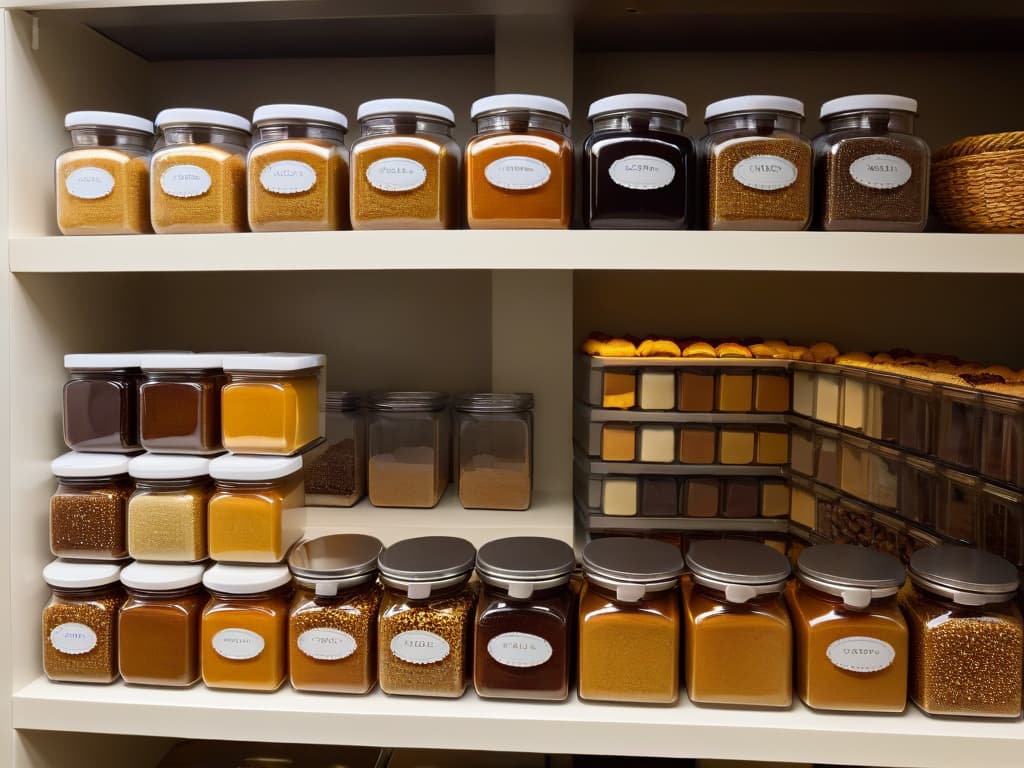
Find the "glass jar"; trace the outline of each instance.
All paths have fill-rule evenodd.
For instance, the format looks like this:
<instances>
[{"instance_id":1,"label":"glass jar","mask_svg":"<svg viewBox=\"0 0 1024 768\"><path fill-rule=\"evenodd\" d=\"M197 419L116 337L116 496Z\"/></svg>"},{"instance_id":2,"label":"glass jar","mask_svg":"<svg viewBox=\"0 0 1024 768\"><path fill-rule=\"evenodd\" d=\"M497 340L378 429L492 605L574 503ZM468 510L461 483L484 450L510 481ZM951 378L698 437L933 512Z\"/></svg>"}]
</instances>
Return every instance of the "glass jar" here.
<instances>
[{"instance_id":1,"label":"glass jar","mask_svg":"<svg viewBox=\"0 0 1024 768\"><path fill-rule=\"evenodd\" d=\"M51 552L58 557L105 560L126 558L128 554L126 534L127 502L135 487L128 475L129 457L121 454L94 454L69 452L51 462L51 468L59 483L50 500L49 530Z\"/></svg>"},{"instance_id":2,"label":"glass jar","mask_svg":"<svg viewBox=\"0 0 1024 768\"><path fill-rule=\"evenodd\" d=\"M1001 557L965 547L944 544L916 551L910 558L910 582L901 593L900 601L908 620L912 642L910 695L914 702L928 714L1018 718L1021 714L1022 662L1024 655L1024 633L1021 614L1015 600L1019 580L1016 568Z\"/></svg>"},{"instance_id":3,"label":"glass jar","mask_svg":"<svg viewBox=\"0 0 1024 768\"><path fill-rule=\"evenodd\" d=\"M694 143L682 132L688 114L686 104L678 99L654 94L618 94L591 103L588 116L592 124L592 130L584 145L587 169L583 176L584 220L590 228L649 229L687 229L693 217L694 200L692 191L695 161Z\"/></svg>"},{"instance_id":4,"label":"glass jar","mask_svg":"<svg viewBox=\"0 0 1024 768\"><path fill-rule=\"evenodd\" d=\"M376 229L450 229L459 226L459 180L461 149L453 137L454 114L450 108L432 101L388 98L364 102L357 110L362 134L353 144L350 190L352 227L357 230Z\"/></svg>"},{"instance_id":5,"label":"glass jar","mask_svg":"<svg viewBox=\"0 0 1024 768\"><path fill-rule=\"evenodd\" d=\"M290 680L295 690L337 693L365 694L377 683L377 616L383 592L377 582L377 560L382 550L382 543L374 537L356 534L335 534L302 542L289 554L289 564L296 588L289 616L288 645Z\"/></svg>"},{"instance_id":6,"label":"glass jar","mask_svg":"<svg viewBox=\"0 0 1024 768\"><path fill-rule=\"evenodd\" d=\"M43 670L50 680L65 682L110 683L118 678L116 623L125 595L119 581L122 563L79 563L55 560L43 568L43 577L53 593L42 613Z\"/></svg>"},{"instance_id":7,"label":"glass jar","mask_svg":"<svg viewBox=\"0 0 1024 768\"><path fill-rule=\"evenodd\" d=\"M928 213L930 151L926 141L914 135L914 123L917 112L917 100L894 95L868 94L837 98L822 104L820 116L825 130L814 141L817 201L816 221L825 231L897 231L920 232L925 228Z\"/></svg>"},{"instance_id":8,"label":"glass jar","mask_svg":"<svg viewBox=\"0 0 1024 768\"><path fill-rule=\"evenodd\" d=\"M326 356L319 354L281 353L227 355L223 356L223 368L228 378L221 395L222 441L224 448L234 453L292 455L322 439L325 433Z\"/></svg>"},{"instance_id":9,"label":"glass jar","mask_svg":"<svg viewBox=\"0 0 1024 768\"><path fill-rule=\"evenodd\" d=\"M55 168L57 221L60 231L66 235L98 235L141 234L151 232L149 209L149 189L150 159L154 136L154 127L151 121L137 116L111 112L80 111L68 113L65 118L65 128L70 134L71 146L58 155Z\"/></svg>"},{"instance_id":10,"label":"glass jar","mask_svg":"<svg viewBox=\"0 0 1024 768\"><path fill-rule=\"evenodd\" d=\"M670 704L677 701L679 689L680 634L679 577L684 565L678 547L652 539L610 537L590 541L583 552L584 586L580 597L578 635L578 692L581 699L587 700Z\"/></svg>"},{"instance_id":11,"label":"glass jar","mask_svg":"<svg viewBox=\"0 0 1024 768\"><path fill-rule=\"evenodd\" d=\"M474 686L480 697L540 700L566 700L569 686L574 599L570 581L575 562L574 550L563 541L539 537L513 537L490 541L477 553L477 572L483 586L476 613L474 661Z\"/></svg>"},{"instance_id":12,"label":"glass jar","mask_svg":"<svg viewBox=\"0 0 1024 768\"><path fill-rule=\"evenodd\" d=\"M209 109L175 108L162 110L157 116L154 124L159 131L152 160L150 204L153 229L159 234L243 232L247 230L245 168L251 130L250 121L238 115Z\"/></svg>"},{"instance_id":13,"label":"glass jar","mask_svg":"<svg viewBox=\"0 0 1024 768\"><path fill-rule=\"evenodd\" d=\"M502 94L478 99L471 107L471 117L476 123L476 134L466 145L466 180L467 222L470 229L514 229L523 228L568 229L571 223L573 208L573 146L568 134L570 115L568 107L558 100L540 96L517 94Z\"/></svg>"},{"instance_id":14,"label":"glass jar","mask_svg":"<svg viewBox=\"0 0 1024 768\"><path fill-rule=\"evenodd\" d=\"M389 392L370 395L368 427L368 496L374 506L393 507L432 508L438 503L449 483L451 427L448 394L437 392Z\"/></svg>"},{"instance_id":15,"label":"glass jar","mask_svg":"<svg viewBox=\"0 0 1024 768\"><path fill-rule=\"evenodd\" d=\"M129 473L136 482L136 489L128 503L128 547L131 558L159 562L197 562L207 558L207 508L212 489L209 473L210 460L203 457L145 454L130 461Z\"/></svg>"},{"instance_id":16,"label":"glass jar","mask_svg":"<svg viewBox=\"0 0 1024 768\"><path fill-rule=\"evenodd\" d=\"M792 699L792 625L782 597L791 569L786 555L758 542L722 539L694 541L685 558L692 575L683 579L685 678L690 699L700 704L788 707Z\"/></svg>"},{"instance_id":17,"label":"glass jar","mask_svg":"<svg viewBox=\"0 0 1024 768\"><path fill-rule=\"evenodd\" d=\"M255 134L247 158L248 224L253 232L280 231L340 230L348 228L348 171L349 153L343 141L348 127L347 117L335 110L309 105L274 104L257 107L252 118Z\"/></svg>"},{"instance_id":18,"label":"glass jar","mask_svg":"<svg viewBox=\"0 0 1024 768\"><path fill-rule=\"evenodd\" d=\"M351 507L362 498L365 492L366 458L366 416L361 407L361 398L356 392L326 392L326 441L304 455L306 502L309 506Z\"/></svg>"},{"instance_id":19,"label":"glass jar","mask_svg":"<svg viewBox=\"0 0 1024 768\"><path fill-rule=\"evenodd\" d=\"M455 401L458 466L458 486L460 501L466 509L526 510L531 504L533 468L532 422L533 395L528 393L507 394L477 393L458 396Z\"/></svg>"},{"instance_id":20,"label":"glass jar","mask_svg":"<svg viewBox=\"0 0 1024 768\"><path fill-rule=\"evenodd\" d=\"M63 427L65 444L72 450L117 453L130 453L140 450L138 435L138 387L142 377L139 354L70 354L64 356L64 365L70 375L63 388Z\"/></svg>"},{"instance_id":21,"label":"glass jar","mask_svg":"<svg viewBox=\"0 0 1024 768\"><path fill-rule=\"evenodd\" d=\"M428 536L401 541L386 549L379 558L380 577L385 587L378 623L378 658L380 687L387 694L420 695L455 698L463 694L470 677L471 647L473 631L473 611L476 600L475 588L470 584L476 553L474 546L464 539L440 536Z\"/></svg>"},{"instance_id":22,"label":"glass jar","mask_svg":"<svg viewBox=\"0 0 1024 768\"><path fill-rule=\"evenodd\" d=\"M128 683L174 687L189 687L200 679L199 643L201 615L209 597L201 584L206 565L162 565L136 562L125 567L121 574L121 581L128 591L128 597L121 610L118 623L118 660L121 676Z\"/></svg>"},{"instance_id":23,"label":"glass jar","mask_svg":"<svg viewBox=\"0 0 1024 768\"><path fill-rule=\"evenodd\" d=\"M208 503L208 546L210 558L220 562L249 563L279 563L303 533L303 508L305 503L301 456L285 457L236 455L230 454L211 460L209 467L210 476L215 480L215 490Z\"/></svg>"},{"instance_id":24,"label":"glass jar","mask_svg":"<svg viewBox=\"0 0 1024 768\"><path fill-rule=\"evenodd\" d=\"M190 454L213 454L221 451L221 392L225 379L222 369L222 356L213 354L159 354L143 354L141 362L145 379L139 387L139 433L142 447L151 452Z\"/></svg>"},{"instance_id":25,"label":"glass jar","mask_svg":"<svg viewBox=\"0 0 1024 768\"><path fill-rule=\"evenodd\" d=\"M207 687L246 690L274 691L285 681L287 670L287 632L289 605L292 589L289 569L285 566L242 566L218 564L206 571L202 581L212 596L201 616L201 665L203 681Z\"/></svg>"},{"instance_id":26,"label":"glass jar","mask_svg":"<svg viewBox=\"0 0 1024 768\"><path fill-rule=\"evenodd\" d=\"M776 96L743 96L716 101L707 107L705 117L708 133L701 142L700 151L703 167L707 227L712 230L802 230L808 228L811 218L812 143L800 134L805 108L800 100Z\"/></svg>"},{"instance_id":27,"label":"glass jar","mask_svg":"<svg viewBox=\"0 0 1024 768\"><path fill-rule=\"evenodd\" d=\"M895 598L905 579L905 569L895 557L863 547L846 544L828 544L803 548L797 562L798 579L789 585L786 594L796 636L796 682L798 694L807 706L823 710L890 712L902 712L906 707L908 664L908 628Z\"/></svg>"}]
</instances>

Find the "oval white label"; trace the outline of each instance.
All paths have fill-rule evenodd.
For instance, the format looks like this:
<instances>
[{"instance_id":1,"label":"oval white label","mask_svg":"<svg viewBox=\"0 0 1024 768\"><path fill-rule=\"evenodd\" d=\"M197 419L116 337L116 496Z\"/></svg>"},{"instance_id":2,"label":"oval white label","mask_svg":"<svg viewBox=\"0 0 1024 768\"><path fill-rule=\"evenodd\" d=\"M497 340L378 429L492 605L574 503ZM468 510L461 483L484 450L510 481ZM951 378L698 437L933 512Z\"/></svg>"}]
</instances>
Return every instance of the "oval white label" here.
<instances>
[{"instance_id":1,"label":"oval white label","mask_svg":"<svg viewBox=\"0 0 1024 768\"><path fill-rule=\"evenodd\" d=\"M80 623L64 623L51 630L49 638L53 647L63 653L71 655L79 655L87 653L94 649L97 644L97 635L90 627Z\"/></svg>"},{"instance_id":2,"label":"oval white label","mask_svg":"<svg viewBox=\"0 0 1024 768\"><path fill-rule=\"evenodd\" d=\"M427 176L427 170L425 166L417 161L406 158L393 157L378 160L370 164L366 170L366 178L370 185L379 190L387 192L402 191L410 191L416 189L425 183Z\"/></svg>"},{"instance_id":3,"label":"oval white label","mask_svg":"<svg viewBox=\"0 0 1024 768\"><path fill-rule=\"evenodd\" d=\"M609 175L616 184L632 190L654 190L662 188L670 184L674 179L676 171L671 163L663 159L647 155L630 155L613 162L609 168Z\"/></svg>"},{"instance_id":4,"label":"oval white label","mask_svg":"<svg viewBox=\"0 0 1024 768\"><path fill-rule=\"evenodd\" d=\"M798 173L796 166L787 159L773 155L755 155L738 162L733 169L733 176L739 183L750 188L765 191L773 191L785 188L791 185L796 181Z\"/></svg>"},{"instance_id":5,"label":"oval white label","mask_svg":"<svg viewBox=\"0 0 1024 768\"><path fill-rule=\"evenodd\" d=\"M484 174L487 180L493 185L500 188L510 190L528 190L538 188L547 183L551 176L551 168L545 163L530 157L518 156L510 156L492 162L485 167Z\"/></svg>"},{"instance_id":6,"label":"oval white label","mask_svg":"<svg viewBox=\"0 0 1024 768\"><path fill-rule=\"evenodd\" d=\"M265 641L260 635L249 630L234 628L229 628L217 632L212 639L213 648L222 657L232 660L247 660L255 658L261 654L265 646Z\"/></svg>"},{"instance_id":7,"label":"oval white label","mask_svg":"<svg viewBox=\"0 0 1024 768\"><path fill-rule=\"evenodd\" d=\"M317 178L315 170L308 164L300 161L290 160L284 160L268 164L260 173L260 183L267 191L282 194L294 194L307 191L315 185Z\"/></svg>"},{"instance_id":8,"label":"oval white label","mask_svg":"<svg viewBox=\"0 0 1024 768\"><path fill-rule=\"evenodd\" d=\"M886 154L872 154L856 159L850 166L850 174L855 181L864 186L875 189L894 189L906 184L912 176L912 170L910 164L902 158Z\"/></svg>"},{"instance_id":9,"label":"oval white label","mask_svg":"<svg viewBox=\"0 0 1024 768\"><path fill-rule=\"evenodd\" d=\"M298 648L306 655L317 660L335 661L344 659L352 655L357 648L357 644L353 636L346 632L330 628L315 628L303 632L297 639Z\"/></svg>"},{"instance_id":10,"label":"oval white label","mask_svg":"<svg viewBox=\"0 0 1024 768\"><path fill-rule=\"evenodd\" d=\"M185 198L196 197L206 193L212 185L212 179L208 172L198 166L189 164L183 164L170 167L162 173L160 180L162 190L167 194L174 197Z\"/></svg>"},{"instance_id":11,"label":"oval white label","mask_svg":"<svg viewBox=\"0 0 1024 768\"><path fill-rule=\"evenodd\" d=\"M113 191L115 184L115 178L107 171L97 167L88 166L78 168L69 173L65 180L65 186L67 191L71 196L82 199L93 200L105 197Z\"/></svg>"},{"instance_id":12,"label":"oval white label","mask_svg":"<svg viewBox=\"0 0 1024 768\"><path fill-rule=\"evenodd\" d=\"M390 646L392 654L401 660L409 663L418 665L439 662L446 658L450 652L449 643L443 638L431 632L416 630L399 633L391 641Z\"/></svg>"},{"instance_id":13,"label":"oval white label","mask_svg":"<svg viewBox=\"0 0 1024 768\"><path fill-rule=\"evenodd\" d=\"M827 650L828 659L836 666L847 671L863 673L877 672L885 669L891 665L895 659L896 653L892 645L884 641L874 638L858 636L852 636L837 640L830 644Z\"/></svg>"},{"instance_id":14,"label":"oval white label","mask_svg":"<svg viewBox=\"0 0 1024 768\"><path fill-rule=\"evenodd\" d=\"M539 666L547 662L553 655L552 647L546 640L538 636L526 633L511 632L497 635L488 642L487 649L490 656L503 665L519 668L527 668Z\"/></svg>"}]
</instances>

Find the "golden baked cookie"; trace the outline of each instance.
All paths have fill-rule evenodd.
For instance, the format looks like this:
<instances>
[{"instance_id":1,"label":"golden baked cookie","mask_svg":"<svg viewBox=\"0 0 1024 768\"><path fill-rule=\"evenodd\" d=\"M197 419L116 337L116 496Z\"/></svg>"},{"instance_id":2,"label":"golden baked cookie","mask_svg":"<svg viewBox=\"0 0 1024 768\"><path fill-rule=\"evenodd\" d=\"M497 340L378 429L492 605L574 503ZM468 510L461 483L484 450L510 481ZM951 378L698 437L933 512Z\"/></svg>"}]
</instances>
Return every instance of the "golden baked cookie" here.
<instances>
[{"instance_id":1,"label":"golden baked cookie","mask_svg":"<svg viewBox=\"0 0 1024 768\"><path fill-rule=\"evenodd\" d=\"M750 349L740 344L732 342L725 342L718 345L715 350L717 357L722 358L737 358L752 359L753 355Z\"/></svg>"},{"instance_id":2,"label":"golden baked cookie","mask_svg":"<svg viewBox=\"0 0 1024 768\"><path fill-rule=\"evenodd\" d=\"M682 358L715 358L716 354L715 350L708 342L699 341L686 346L682 351Z\"/></svg>"},{"instance_id":3,"label":"golden baked cookie","mask_svg":"<svg viewBox=\"0 0 1024 768\"><path fill-rule=\"evenodd\" d=\"M637 357L637 350L634 343L624 338L613 338L600 344L598 353L600 356L613 357Z\"/></svg>"},{"instance_id":4,"label":"golden baked cookie","mask_svg":"<svg viewBox=\"0 0 1024 768\"><path fill-rule=\"evenodd\" d=\"M1019 377L1016 371L1004 365L993 365L982 369L981 373L996 375L1001 377L1005 383L1016 383Z\"/></svg>"},{"instance_id":5,"label":"golden baked cookie","mask_svg":"<svg viewBox=\"0 0 1024 768\"><path fill-rule=\"evenodd\" d=\"M750 346L749 348L754 357L758 359L774 359L777 353L777 349L768 345L765 343L758 343Z\"/></svg>"},{"instance_id":6,"label":"golden baked cookie","mask_svg":"<svg viewBox=\"0 0 1024 768\"><path fill-rule=\"evenodd\" d=\"M859 366L863 366L872 362L872 357L868 354L864 352L851 352L838 354L834 362L840 365Z\"/></svg>"},{"instance_id":7,"label":"golden baked cookie","mask_svg":"<svg viewBox=\"0 0 1024 768\"><path fill-rule=\"evenodd\" d=\"M836 346L828 342L819 342L812 345L809 350L811 358L814 362L823 363L833 363L839 355L839 351Z\"/></svg>"},{"instance_id":8,"label":"golden baked cookie","mask_svg":"<svg viewBox=\"0 0 1024 768\"><path fill-rule=\"evenodd\" d=\"M662 357L677 358L681 356L681 350L674 340L659 338L657 339L644 339L637 348L638 355L641 357Z\"/></svg>"},{"instance_id":9,"label":"golden baked cookie","mask_svg":"<svg viewBox=\"0 0 1024 768\"><path fill-rule=\"evenodd\" d=\"M891 364L894 362L894 358L889 354L885 352L881 352L874 355L872 359L873 363L882 365L887 364Z\"/></svg>"},{"instance_id":10,"label":"golden baked cookie","mask_svg":"<svg viewBox=\"0 0 1024 768\"><path fill-rule=\"evenodd\" d=\"M789 346L787 349L786 358L795 361L813 361L810 355L810 351L807 347L801 346Z\"/></svg>"},{"instance_id":11,"label":"golden baked cookie","mask_svg":"<svg viewBox=\"0 0 1024 768\"><path fill-rule=\"evenodd\" d=\"M582 352L591 356L595 356L600 354L600 348L602 344L608 341L610 337L603 334L594 333L583 344L581 348Z\"/></svg>"}]
</instances>

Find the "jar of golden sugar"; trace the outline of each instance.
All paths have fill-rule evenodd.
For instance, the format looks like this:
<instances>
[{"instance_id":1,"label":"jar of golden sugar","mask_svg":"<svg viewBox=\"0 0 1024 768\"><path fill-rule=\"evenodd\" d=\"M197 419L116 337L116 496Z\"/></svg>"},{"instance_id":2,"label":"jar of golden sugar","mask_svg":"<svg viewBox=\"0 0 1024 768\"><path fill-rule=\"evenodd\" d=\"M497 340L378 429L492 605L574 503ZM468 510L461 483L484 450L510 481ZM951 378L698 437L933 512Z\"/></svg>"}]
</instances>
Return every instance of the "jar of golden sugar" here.
<instances>
[{"instance_id":1,"label":"jar of golden sugar","mask_svg":"<svg viewBox=\"0 0 1024 768\"><path fill-rule=\"evenodd\" d=\"M253 114L254 138L247 162L248 220L251 231L298 231L347 229L349 225L348 180L349 153L343 141L349 124L346 116L332 109L316 106L292 104L273 104L258 107Z\"/></svg>"},{"instance_id":2,"label":"jar of golden sugar","mask_svg":"<svg viewBox=\"0 0 1024 768\"><path fill-rule=\"evenodd\" d=\"M209 109L174 108L164 110L157 115L155 123L159 133L152 160L150 204L153 229L158 233L206 233L241 232L247 230L245 176L246 161L251 129L250 121L238 115Z\"/></svg>"},{"instance_id":3,"label":"jar of golden sugar","mask_svg":"<svg viewBox=\"0 0 1024 768\"><path fill-rule=\"evenodd\" d=\"M112 112L90 111L77 111L66 114L64 127L70 134L71 146L57 157L55 178L58 228L65 235L95 235L138 234L151 232L149 210L150 158L154 135L154 125L150 120L132 115Z\"/></svg>"}]
</instances>

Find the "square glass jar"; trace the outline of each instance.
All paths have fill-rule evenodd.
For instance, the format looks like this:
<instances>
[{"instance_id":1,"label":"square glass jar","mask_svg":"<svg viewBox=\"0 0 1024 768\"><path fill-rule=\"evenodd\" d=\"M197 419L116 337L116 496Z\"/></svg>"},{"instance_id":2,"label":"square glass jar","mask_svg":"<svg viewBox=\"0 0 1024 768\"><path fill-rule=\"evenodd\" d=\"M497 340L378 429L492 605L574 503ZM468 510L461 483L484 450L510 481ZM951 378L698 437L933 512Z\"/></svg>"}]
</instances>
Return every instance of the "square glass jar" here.
<instances>
[{"instance_id":1,"label":"square glass jar","mask_svg":"<svg viewBox=\"0 0 1024 768\"><path fill-rule=\"evenodd\" d=\"M457 448L458 486L460 503L468 509L526 510L531 505L533 472L533 395L528 393L505 394L495 393L478 393L458 396L455 400L455 436Z\"/></svg>"},{"instance_id":2,"label":"square glass jar","mask_svg":"<svg viewBox=\"0 0 1024 768\"><path fill-rule=\"evenodd\" d=\"M222 356L214 354L168 353L153 353L141 355L141 366L145 377L139 387L139 434L142 447L151 452L208 455L221 452L221 390L226 380L222 367Z\"/></svg>"},{"instance_id":3,"label":"square glass jar","mask_svg":"<svg viewBox=\"0 0 1024 768\"><path fill-rule=\"evenodd\" d=\"M51 468L59 483L50 500L49 526L51 551L55 556L82 559L116 560L128 557L127 538L127 512L128 500L134 490L134 483L128 475L129 457L121 454L103 454L70 452L52 461Z\"/></svg>"},{"instance_id":4,"label":"square glass jar","mask_svg":"<svg viewBox=\"0 0 1024 768\"><path fill-rule=\"evenodd\" d=\"M432 508L439 502L449 483L450 467L451 420L448 395L440 392L390 392L371 394L369 401L368 440L368 495L373 506L390 507Z\"/></svg>"},{"instance_id":5,"label":"square glass jar","mask_svg":"<svg viewBox=\"0 0 1024 768\"><path fill-rule=\"evenodd\" d=\"M982 416L982 397L980 393L948 387L942 389L938 429L937 456L944 461L970 471L978 471L980 464Z\"/></svg>"},{"instance_id":6,"label":"square glass jar","mask_svg":"<svg viewBox=\"0 0 1024 768\"><path fill-rule=\"evenodd\" d=\"M306 503L310 506L351 507L364 496L366 483L366 417L360 396L355 392L326 392L325 415L326 438L323 443L303 454Z\"/></svg>"},{"instance_id":7,"label":"square glass jar","mask_svg":"<svg viewBox=\"0 0 1024 768\"><path fill-rule=\"evenodd\" d=\"M80 451L114 453L132 453L141 449L138 437L138 387L142 378L140 354L69 354L64 357L64 364L69 373L69 379L63 386L63 426L65 442L70 449Z\"/></svg>"},{"instance_id":8,"label":"square glass jar","mask_svg":"<svg viewBox=\"0 0 1024 768\"><path fill-rule=\"evenodd\" d=\"M155 454L145 454L130 460L129 471L137 486L128 503L128 551L134 559L147 561L189 563L207 559L207 508L213 485L209 477L209 459L203 457Z\"/></svg>"}]
</instances>

